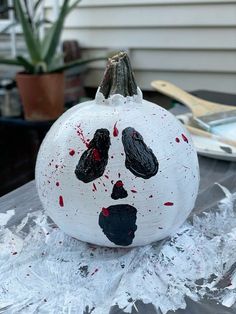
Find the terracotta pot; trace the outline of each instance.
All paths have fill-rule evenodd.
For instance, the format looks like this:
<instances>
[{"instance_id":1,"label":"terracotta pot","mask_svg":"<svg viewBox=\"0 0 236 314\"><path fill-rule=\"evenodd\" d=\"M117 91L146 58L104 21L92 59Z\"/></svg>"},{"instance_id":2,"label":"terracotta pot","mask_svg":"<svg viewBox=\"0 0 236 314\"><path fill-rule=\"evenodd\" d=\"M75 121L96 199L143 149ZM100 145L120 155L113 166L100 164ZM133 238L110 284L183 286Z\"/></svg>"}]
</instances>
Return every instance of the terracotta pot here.
<instances>
[{"instance_id":1,"label":"terracotta pot","mask_svg":"<svg viewBox=\"0 0 236 314\"><path fill-rule=\"evenodd\" d=\"M30 120L54 120L58 118L63 112L64 106L64 73L57 73L36 75L21 73L16 74L16 79L24 110L25 119Z\"/></svg>"}]
</instances>

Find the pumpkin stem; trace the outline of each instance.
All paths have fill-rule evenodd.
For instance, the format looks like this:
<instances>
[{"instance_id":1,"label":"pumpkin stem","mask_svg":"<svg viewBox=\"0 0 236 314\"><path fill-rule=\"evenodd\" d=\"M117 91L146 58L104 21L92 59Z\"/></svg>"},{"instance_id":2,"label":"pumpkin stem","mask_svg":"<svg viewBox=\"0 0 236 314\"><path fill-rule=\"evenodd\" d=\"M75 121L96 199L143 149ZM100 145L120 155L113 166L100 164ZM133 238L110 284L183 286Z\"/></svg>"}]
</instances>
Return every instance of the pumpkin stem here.
<instances>
[{"instance_id":1,"label":"pumpkin stem","mask_svg":"<svg viewBox=\"0 0 236 314\"><path fill-rule=\"evenodd\" d=\"M100 85L100 89L99 90L103 95L106 99L115 94L119 94L125 97L130 96L137 95L137 87L132 70L129 58L126 52L121 52L116 55L108 59L108 63L104 75L104 77Z\"/></svg>"}]
</instances>

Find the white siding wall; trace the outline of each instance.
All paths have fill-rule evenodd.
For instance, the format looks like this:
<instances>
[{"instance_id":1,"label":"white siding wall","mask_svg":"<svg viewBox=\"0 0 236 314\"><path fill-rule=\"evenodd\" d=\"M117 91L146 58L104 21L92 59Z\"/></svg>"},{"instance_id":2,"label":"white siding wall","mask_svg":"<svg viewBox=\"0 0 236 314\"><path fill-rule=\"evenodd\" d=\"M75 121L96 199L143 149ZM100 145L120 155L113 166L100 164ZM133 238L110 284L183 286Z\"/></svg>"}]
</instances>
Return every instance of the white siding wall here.
<instances>
[{"instance_id":1,"label":"white siding wall","mask_svg":"<svg viewBox=\"0 0 236 314\"><path fill-rule=\"evenodd\" d=\"M171 81L188 90L199 89L208 89L236 93L236 0L96 0L82 0L78 8L71 13L67 20L65 30L63 34L63 39L77 39L83 48L84 56L98 56L106 54L110 50L125 49L129 51L137 82L142 89L151 90L150 81L157 79L162 79ZM90 70L87 76L86 85L95 87L99 84L104 70L105 62L97 62L90 65ZM52 14L52 5L55 0L46 0L46 15L50 18ZM0 47L5 48L5 44L2 40Z\"/></svg>"},{"instance_id":2,"label":"white siding wall","mask_svg":"<svg viewBox=\"0 0 236 314\"><path fill-rule=\"evenodd\" d=\"M236 1L218 0L195 0L82 0L78 8L68 18L63 36L66 39L78 39L83 47L85 56L101 55L111 49L129 49L132 63L138 83L142 89L151 89L150 82L156 79L162 79L171 81L188 90L199 89L208 89L236 93ZM97 86L101 79L104 68L104 62L90 64L91 69L87 77L86 86ZM49 6L48 12L50 16L50 0L46 0Z\"/></svg>"}]
</instances>

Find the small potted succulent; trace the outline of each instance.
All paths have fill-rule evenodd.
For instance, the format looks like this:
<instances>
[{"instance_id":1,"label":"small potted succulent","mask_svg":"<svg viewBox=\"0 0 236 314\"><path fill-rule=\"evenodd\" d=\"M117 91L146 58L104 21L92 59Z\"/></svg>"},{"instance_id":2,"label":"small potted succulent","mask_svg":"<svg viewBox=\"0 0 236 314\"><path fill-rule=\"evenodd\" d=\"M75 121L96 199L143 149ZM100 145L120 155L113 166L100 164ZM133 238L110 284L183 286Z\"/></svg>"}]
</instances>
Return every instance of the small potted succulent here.
<instances>
[{"instance_id":1,"label":"small potted succulent","mask_svg":"<svg viewBox=\"0 0 236 314\"><path fill-rule=\"evenodd\" d=\"M64 70L77 66L83 66L87 63L105 58L79 59L72 62L63 63L63 55L57 52L65 20L68 15L76 6L81 1L64 0L60 9L57 20L53 23L46 20L40 20L36 14L42 1L40 0L30 2L26 0L22 1L14 0L14 7L9 9L14 9L17 21L21 26L27 50L27 56L23 55L19 55L14 59L0 58L0 64L19 66L23 67L23 71L16 74L16 79L23 105L25 119L30 120L53 120L62 114L64 106ZM39 31L41 23L47 23L48 27L46 28L44 36L40 37ZM30 6L34 9L30 10Z\"/></svg>"}]
</instances>

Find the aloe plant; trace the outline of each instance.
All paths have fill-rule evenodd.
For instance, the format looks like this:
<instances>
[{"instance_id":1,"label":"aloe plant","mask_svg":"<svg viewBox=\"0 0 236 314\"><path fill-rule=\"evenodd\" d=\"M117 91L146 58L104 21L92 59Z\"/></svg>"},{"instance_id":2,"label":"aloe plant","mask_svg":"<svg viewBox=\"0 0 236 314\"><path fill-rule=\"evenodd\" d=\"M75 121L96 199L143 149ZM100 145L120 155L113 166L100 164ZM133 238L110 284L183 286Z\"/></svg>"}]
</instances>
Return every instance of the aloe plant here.
<instances>
[{"instance_id":1,"label":"aloe plant","mask_svg":"<svg viewBox=\"0 0 236 314\"><path fill-rule=\"evenodd\" d=\"M73 1L69 0L64 0L60 9L59 15L56 21L52 23L46 20L42 20L36 19L36 14L42 0L34 1L33 12L30 13L28 0L14 0L14 8L17 20L21 26L26 47L29 55L26 57L22 55L15 58L14 59L0 58L0 64L14 65L21 66L25 69L25 72L33 74L44 73L50 73L62 71L75 66L83 65L90 62L105 59L107 57L101 57L86 59L79 59L75 61L64 64L61 62L63 57L58 55L58 48L65 20L69 13L76 7L80 0ZM46 23L50 25L46 29L44 37L40 39L39 32L39 24ZM15 27L17 23L13 23L10 27ZM13 9L12 7L7 9Z\"/></svg>"}]
</instances>

